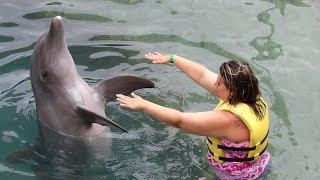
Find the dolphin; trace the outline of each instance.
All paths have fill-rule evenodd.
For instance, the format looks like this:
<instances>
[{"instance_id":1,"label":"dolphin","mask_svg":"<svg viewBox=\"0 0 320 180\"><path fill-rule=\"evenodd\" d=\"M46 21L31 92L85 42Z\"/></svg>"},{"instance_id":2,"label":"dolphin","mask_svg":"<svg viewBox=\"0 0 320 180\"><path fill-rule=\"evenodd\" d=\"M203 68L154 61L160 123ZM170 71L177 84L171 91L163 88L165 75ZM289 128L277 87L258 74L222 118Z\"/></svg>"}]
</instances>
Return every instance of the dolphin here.
<instances>
[{"instance_id":1,"label":"dolphin","mask_svg":"<svg viewBox=\"0 0 320 180\"><path fill-rule=\"evenodd\" d=\"M93 155L95 159L102 159L111 154L111 148L112 140L110 127L116 128L124 132L128 131L108 118L105 113L106 104L111 100L115 99L117 94L129 94L138 89L154 87L154 83L147 79L133 75L120 75L101 80L96 86L91 87L82 79L78 73L73 59L68 49L64 35L64 29L62 17L57 16L52 19L49 31L43 34L37 42L34 48L32 55L30 71L31 83L33 92L35 99L37 118L39 126L39 138L24 151L19 151L14 153L7 157L8 162L15 163L30 159L36 160L35 171L36 175L42 179L58 176L74 179L80 174L82 165L90 161L92 153L98 156Z\"/></svg>"},{"instance_id":2,"label":"dolphin","mask_svg":"<svg viewBox=\"0 0 320 180\"><path fill-rule=\"evenodd\" d=\"M64 35L64 30L63 21L61 16L57 16L52 19L49 31L41 36L36 45L33 51L30 72L32 88L35 98L37 115L40 126L64 135L77 136L85 136L98 134L111 126L118 128L123 132L127 132L124 128L107 118L105 114L105 106L108 101L115 99L117 94L129 94L135 90L143 88L150 88L154 87L154 83L147 79L133 75L120 75L103 80L93 87L91 87L82 79L78 73L73 59L68 49Z\"/></svg>"},{"instance_id":3,"label":"dolphin","mask_svg":"<svg viewBox=\"0 0 320 180\"><path fill-rule=\"evenodd\" d=\"M43 179L50 177L60 176L69 178L78 176L81 171L83 163L91 162L91 154L98 154L94 158L106 157L106 155L110 155L112 140L110 127L116 128L124 132L129 132L121 126L109 119L105 113L106 104L111 100L115 99L117 94L129 94L138 89L154 87L154 83L146 78L133 75L120 75L101 80L96 86L91 87L82 79L78 73L73 59L68 49L64 35L64 29L62 17L57 16L52 19L49 31L43 34L37 42L34 48L32 55L30 71L31 83L33 92L35 99L37 118L39 126L39 138L24 151L19 151L12 154L6 158L11 163L23 162L25 160L32 159L38 161L34 167L36 175Z\"/></svg>"}]
</instances>

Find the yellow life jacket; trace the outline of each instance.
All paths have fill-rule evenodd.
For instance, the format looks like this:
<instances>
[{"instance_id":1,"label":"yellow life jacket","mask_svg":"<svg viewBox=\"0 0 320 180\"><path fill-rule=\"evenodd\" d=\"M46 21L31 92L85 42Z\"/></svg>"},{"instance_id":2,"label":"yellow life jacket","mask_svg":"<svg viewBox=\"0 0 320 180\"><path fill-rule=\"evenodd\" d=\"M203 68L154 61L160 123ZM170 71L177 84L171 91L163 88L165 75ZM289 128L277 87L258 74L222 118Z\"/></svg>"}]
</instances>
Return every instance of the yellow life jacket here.
<instances>
[{"instance_id":1,"label":"yellow life jacket","mask_svg":"<svg viewBox=\"0 0 320 180\"><path fill-rule=\"evenodd\" d=\"M259 159L266 149L268 144L269 123L269 119L268 106L261 96L262 103L263 101L265 105L265 114L263 119L259 119L255 114L251 107L244 103L239 103L236 105L232 105L227 102L221 100L217 106L214 110L219 110L231 112L242 120L250 131L250 146L247 148L239 148L223 146L222 147L220 138L207 137L207 143L209 151L213 159L218 162L222 163L225 161L237 162L241 162L248 161L253 162ZM224 150L239 151L248 151L248 155L247 158L230 158L224 157Z\"/></svg>"}]
</instances>

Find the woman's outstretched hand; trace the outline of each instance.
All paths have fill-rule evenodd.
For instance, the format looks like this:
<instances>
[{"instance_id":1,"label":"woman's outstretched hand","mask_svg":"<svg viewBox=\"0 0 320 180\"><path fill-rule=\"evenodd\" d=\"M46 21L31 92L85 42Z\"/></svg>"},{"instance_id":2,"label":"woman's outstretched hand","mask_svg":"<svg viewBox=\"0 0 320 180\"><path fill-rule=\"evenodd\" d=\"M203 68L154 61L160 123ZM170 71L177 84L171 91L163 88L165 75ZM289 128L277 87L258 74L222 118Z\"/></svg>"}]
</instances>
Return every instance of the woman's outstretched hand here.
<instances>
[{"instance_id":1,"label":"woman's outstretched hand","mask_svg":"<svg viewBox=\"0 0 320 180\"><path fill-rule=\"evenodd\" d=\"M126 95L119 94L115 95L117 96L117 101L121 102L120 103L120 106L135 110L142 109L144 105L144 101L146 101L140 97L141 96L135 95L132 91L131 96L133 97L124 96Z\"/></svg>"},{"instance_id":2,"label":"woman's outstretched hand","mask_svg":"<svg viewBox=\"0 0 320 180\"><path fill-rule=\"evenodd\" d=\"M152 61L155 64L165 64L169 62L170 56L168 55L163 55L157 52L154 54L151 53L145 54L145 58Z\"/></svg>"}]
</instances>

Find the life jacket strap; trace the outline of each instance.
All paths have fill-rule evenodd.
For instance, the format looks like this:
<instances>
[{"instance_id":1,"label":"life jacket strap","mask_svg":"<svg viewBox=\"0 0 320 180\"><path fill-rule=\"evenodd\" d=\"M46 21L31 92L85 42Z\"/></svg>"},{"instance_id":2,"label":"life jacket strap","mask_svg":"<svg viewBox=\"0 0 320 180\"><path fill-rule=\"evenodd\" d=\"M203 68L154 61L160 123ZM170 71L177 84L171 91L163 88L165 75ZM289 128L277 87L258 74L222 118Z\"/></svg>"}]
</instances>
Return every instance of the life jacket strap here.
<instances>
[{"instance_id":1,"label":"life jacket strap","mask_svg":"<svg viewBox=\"0 0 320 180\"><path fill-rule=\"evenodd\" d=\"M237 151L251 151L256 149L256 146L246 148L230 147L217 144L217 148L224 150ZM267 133L261 142L259 143L260 145L264 143L264 142L268 136L269 133L269 129ZM211 140L207 137L208 142L211 144L213 144Z\"/></svg>"},{"instance_id":2,"label":"life jacket strap","mask_svg":"<svg viewBox=\"0 0 320 180\"><path fill-rule=\"evenodd\" d=\"M218 156L219 160L221 160L227 162L241 162L252 161L256 158L255 157L243 158L230 158ZM267 144L265 148L258 154L259 157L264 153L267 148L268 144ZM210 149L209 147L208 149L212 157L214 156L214 154Z\"/></svg>"}]
</instances>

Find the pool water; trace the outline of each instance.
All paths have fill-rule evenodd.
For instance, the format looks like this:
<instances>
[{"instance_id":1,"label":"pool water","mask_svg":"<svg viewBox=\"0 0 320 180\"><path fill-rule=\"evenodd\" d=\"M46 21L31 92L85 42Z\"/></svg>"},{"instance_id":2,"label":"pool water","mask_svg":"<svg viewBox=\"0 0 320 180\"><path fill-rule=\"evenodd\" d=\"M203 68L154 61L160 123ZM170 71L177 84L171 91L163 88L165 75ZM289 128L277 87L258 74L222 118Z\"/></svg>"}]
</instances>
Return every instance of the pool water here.
<instances>
[{"instance_id":1,"label":"pool water","mask_svg":"<svg viewBox=\"0 0 320 180\"><path fill-rule=\"evenodd\" d=\"M181 0L174 1L158 0L105 0L37 1L1 0L0 13L0 162L0 179L36 179L42 175L50 179L212 179L213 172L206 159L205 138L189 134L183 131L160 123L142 111L134 111L120 108L119 103L114 101L108 103L106 107L107 116L128 130L128 135L112 128L112 154L95 158L83 156L78 162L66 162L64 157L68 155L58 149L50 149L60 155L55 162L46 162L47 154L37 154L37 158L13 163L7 160L13 152L25 150L39 138L34 96L32 92L29 71L33 47L40 36L49 29L51 17L58 15L63 17L65 28L65 36L79 73L88 84L93 85L105 78L121 74L132 74L151 79L155 84L156 88L137 90L137 94L153 102L187 112L204 111L212 110L219 100L195 84L173 65L153 65L143 58L145 53L157 51L166 54L178 54L200 63L216 72L221 63L230 59L237 59L245 61L251 65L259 80L262 93L270 108L270 133L268 150L272 156L272 169L269 179L320 179L320 155L316 153L320 147L320 124L318 120L320 101L320 84L318 78L320 71L320 3L315 0L227 0L205 1Z\"/></svg>"}]
</instances>

